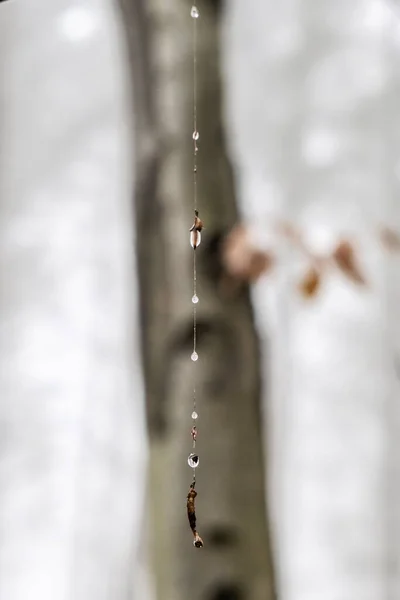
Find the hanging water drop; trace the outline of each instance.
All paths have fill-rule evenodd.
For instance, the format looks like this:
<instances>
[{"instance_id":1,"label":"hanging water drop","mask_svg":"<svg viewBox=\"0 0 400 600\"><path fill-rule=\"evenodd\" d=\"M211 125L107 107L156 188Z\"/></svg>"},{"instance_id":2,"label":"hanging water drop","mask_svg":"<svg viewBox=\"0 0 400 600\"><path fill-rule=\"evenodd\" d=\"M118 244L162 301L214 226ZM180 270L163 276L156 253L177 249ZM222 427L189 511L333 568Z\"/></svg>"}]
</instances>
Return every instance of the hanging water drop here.
<instances>
[{"instance_id":1,"label":"hanging water drop","mask_svg":"<svg viewBox=\"0 0 400 600\"><path fill-rule=\"evenodd\" d=\"M196 411L193 411L191 417L194 421L195 420L198 418L198 415Z\"/></svg>"},{"instance_id":2,"label":"hanging water drop","mask_svg":"<svg viewBox=\"0 0 400 600\"><path fill-rule=\"evenodd\" d=\"M191 232L190 233L190 245L191 245L193 249L195 249L200 245L201 241L201 234L199 231L195 231L195 230Z\"/></svg>"},{"instance_id":3,"label":"hanging water drop","mask_svg":"<svg viewBox=\"0 0 400 600\"><path fill-rule=\"evenodd\" d=\"M188 458L188 464L191 468L195 468L198 466L199 462L199 458L197 454L193 453L191 453Z\"/></svg>"},{"instance_id":4,"label":"hanging water drop","mask_svg":"<svg viewBox=\"0 0 400 600\"><path fill-rule=\"evenodd\" d=\"M199 298L198 298L197 294L194 294L192 298L192 302L193 304L197 304L199 302Z\"/></svg>"},{"instance_id":5,"label":"hanging water drop","mask_svg":"<svg viewBox=\"0 0 400 600\"><path fill-rule=\"evenodd\" d=\"M191 17L196 19L199 18L200 14L199 11L196 6L192 6L191 11Z\"/></svg>"},{"instance_id":6,"label":"hanging water drop","mask_svg":"<svg viewBox=\"0 0 400 600\"><path fill-rule=\"evenodd\" d=\"M198 360L198 355L196 351L194 351L191 356L191 360L195 362Z\"/></svg>"},{"instance_id":7,"label":"hanging water drop","mask_svg":"<svg viewBox=\"0 0 400 600\"><path fill-rule=\"evenodd\" d=\"M199 137L199 132L196 130L194 131L192 136L193 140L197 141L198 140L200 136Z\"/></svg>"}]
</instances>

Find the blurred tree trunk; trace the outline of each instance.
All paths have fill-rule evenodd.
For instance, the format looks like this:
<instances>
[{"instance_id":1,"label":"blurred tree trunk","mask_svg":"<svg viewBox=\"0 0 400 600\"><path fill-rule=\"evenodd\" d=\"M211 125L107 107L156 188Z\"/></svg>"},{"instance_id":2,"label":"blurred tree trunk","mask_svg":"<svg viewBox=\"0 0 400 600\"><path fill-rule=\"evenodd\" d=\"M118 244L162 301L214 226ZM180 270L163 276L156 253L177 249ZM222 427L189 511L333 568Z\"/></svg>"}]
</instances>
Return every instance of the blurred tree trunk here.
<instances>
[{"instance_id":1,"label":"blurred tree trunk","mask_svg":"<svg viewBox=\"0 0 400 600\"><path fill-rule=\"evenodd\" d=\"M142 312L149 423L151 439L151 474L150 489L153 555L159 600L269 600L274 598L271 554L265 508L262 441L260 425L258 349L248 295L224 296L220 287L219 249L222 237L235 221L236 213L230 170L225 155L221 120L218 33L218 15L214 3L202 2L199 24L199 208L206 227L199 253L198 295L199 362L194 365L190 359L192 340L192 257L188 231L192 221L192 23L189 6L184 0L133 2L121 0L128 27L136 91L138 162L141 175L137 189L137 207L140 275L142 288ZM198 526L206 544L203 551L194 550L185 510L185 500L192 475L186 459L191 449L190 435L193 376L197 381L199 415Z\"/></svg>"},{"instance_id":2,"label":"blurred tree trunk","mask_svg":"<svg viewBox=\"0 0 400 600\"><path fill-rule=\"evenodd\" d=\"M343 235L354 244L369 287L359 288L337 271L329 272L316 299L307 302L299 296L297 286L309 264L283 244L279 276L260 281L253 290L256 315L262 334L265 380L266 431L271 440L269 470L278 564L278 581L282 600L394 600L399 598L399 383L396 379L394 350L399 344L398 323L399 258L384 254L378 236L379 224L399 225L399 132L398 123L399 79L398 18L388 3L371 0L350 2L311 1L233 0L226 3L223 38L226 118L229 125L229 147L240 185L240 204L247 220L266 245L268 224L281 217L299 227L311 252L330 253Z\"/></svg>"},{"instance_id":3,"label":"blurred tree trunk","mask_svg":"<svg viewBox=\"0 0 400 600\"><path fill-rule=\"evenodd\" d=\"M0 279L0 600L131 600L144 498L147 445L137 317L137 289L132 249L133 236L131 194L134 183L132 143L126 124L131 118L127 62L121 46L122 35L114 6L107 0L88 0L78 4L65 0L41 0L36 3L5 2L0 7L0 130ZM136 588L138 599L147 600Z\"/></svg>"}]
</instances>

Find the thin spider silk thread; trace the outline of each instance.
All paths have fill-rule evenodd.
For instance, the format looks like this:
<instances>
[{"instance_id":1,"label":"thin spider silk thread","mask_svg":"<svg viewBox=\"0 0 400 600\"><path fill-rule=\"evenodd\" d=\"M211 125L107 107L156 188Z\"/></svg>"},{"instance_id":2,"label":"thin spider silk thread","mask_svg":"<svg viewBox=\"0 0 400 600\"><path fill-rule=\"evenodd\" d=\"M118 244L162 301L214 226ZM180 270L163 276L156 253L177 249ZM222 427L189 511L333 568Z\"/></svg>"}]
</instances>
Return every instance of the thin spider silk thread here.
<instances>
[{"instance_id":1,"label":"thin spider silk thread","mask_svg":"<svg viewBox=\"0 0 400 600\"><path fill-rule=\"evenodd\" d=\"M197 20L199 16L199 12L196 6L192 6L191 12L191 16L193 20L193 131L192 135L193 141L193 195L194 223L190 231L190 240L193 250L193 295L192 299L193 305L193 352L191 358L194 363L199 359L196 351L197 335L197 323L196 319L198 298L196 292L197 283L196 260L196 249L200 243L201 237L202 223L198 216L197 205L197 154L198 150L197 141L200 138L197 130ZM187 501L187 513L190 527L194 537L193 545L197 548L203 548L203 541L197 531L195 505L195 500L197 493L195 489L196 481L195 469L198 465L198 457L193 450L188 459L189 466L193 466L193 479L188 492ZM196 380L193 376L193 408L192 417L193 423L191 432L193 449L196 447L197 429L195 423L197 418L196 407Z\"/></svg>"},{"instance_id":2,"label":"thin spider silk thread","mask_svg":"<svg viewBox=\"0 0 400 600\"><path fill-rule=\"evenodd\" d=\"M193 22L193 26L192 30L193 34L193 132L192 136L193 140L193 207L195 216L197 209L197 154L198 150L197 143L198 136L197 127L197 30L198 12L197 7L193 6L191 12ZM196 356L197 336L197 277L196 254L196 245L193 249L193 340L193 355ZM193 391L193 416L196 416L196 380L194 380ZM193 450L196 446L195 423L197 419L193 418L192 434ZM196 471L193 467L193 482L196 482Z\"/></svg>"},{"instance_id":3,"label":"thin spider silk thread","mask_svg":"<svg viewBox=\"0 0 400 600\"><path fill-rule=\"evenodd\" d=\"M197 154L198 150L197 141L200 138L197 130L197 21L199 14L197 7L193 5L190 13L193 20L193 131L192 135L193 145L193 198L194 222L190 230L190 243L193 249L193 294L192 298L193 308L193 351L191 356L192 362L197 362L198 356L196 351L197 335L197 310L196 306L199 300L196 293L197 282L196 263L196 250L201 241L201 232L203 224L198 215L197 204ZM198 416L196 410L196 379L193 374L193 405L192 420L193 422L191 431L193 451L189 454L188 463L193 471L192 483L190 485L186 503L188 520L194 537L193 544L196 548L202 548L204 544L197 530L197 522L195 508L195 499L197 495L195 470L199 463L198 455L195 452L197 433L197 428L195 424Z\"/></svg>"}]
</instances>

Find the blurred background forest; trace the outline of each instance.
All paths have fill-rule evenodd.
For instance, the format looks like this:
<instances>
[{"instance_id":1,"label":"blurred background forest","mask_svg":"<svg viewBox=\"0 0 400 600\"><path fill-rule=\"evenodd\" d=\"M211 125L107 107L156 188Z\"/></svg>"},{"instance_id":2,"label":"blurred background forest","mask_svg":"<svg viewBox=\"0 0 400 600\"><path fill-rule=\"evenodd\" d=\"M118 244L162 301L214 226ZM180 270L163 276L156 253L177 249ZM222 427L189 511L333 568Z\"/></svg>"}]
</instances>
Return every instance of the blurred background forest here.
<instances>
[{"instance_id":1,"label":"blurred background forest","mask_svg":"<svg viewBox=\"0 0 400 600\"><path fill-rule=\"evenodd\" d=\"M400 8L390 0L198 0L198 125L199 130L198 201L205 229L198 256L198 364L190 361L192 338L192 258L188 230L192 223L192 2L181 0L7 0L0 9L0 600L337 600L400 600L400 455L399 451L400 303L400 119ZM188 467L194 367L198 383L199 424L196 515L205 548L194 550L184 505L192 474Z\"/></svg>"}]
</instances>

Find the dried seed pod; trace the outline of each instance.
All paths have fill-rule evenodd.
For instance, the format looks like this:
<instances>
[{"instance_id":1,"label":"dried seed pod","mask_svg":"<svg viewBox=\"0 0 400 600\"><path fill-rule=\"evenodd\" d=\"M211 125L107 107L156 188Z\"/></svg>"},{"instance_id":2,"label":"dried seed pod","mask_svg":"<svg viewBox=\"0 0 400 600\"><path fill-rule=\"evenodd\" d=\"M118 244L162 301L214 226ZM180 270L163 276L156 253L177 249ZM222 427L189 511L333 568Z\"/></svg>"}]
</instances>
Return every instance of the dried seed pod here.
<instances>
[{"instance_id":1,"label":"dried seed pod","mask_svg":"<svg viewBox=\"0 0 400 600\"><path fill-rule=\"evenodd\" d=\"M190 243L192 247L194 250L200 245L201 241L201 232L204 226L203 227L203 222L201 220L198 216L198 212L199 211L195 210L195 217L194 222L192 226L189 231L190 231Z\"/></svg>"},{"instance_id":2,"label":"dried seed pod","mask_svg":"<svg viewBox=\"0 0 400 600\"><path fill-rule=\"evenodd\" d=\"M190 487L187 497L187 513L190 527L192 531L194 538L193 545L198 548L204 547L203 541L196 529L196 523L195 500L197 493L195 490L195 482L193 482Z\"/></svg>"},{"instance_id":3,"label":"dried seed pod","mask_svg":"<svg viewBox=\"0 0 400 600\"><path fill-rule=\"evenodd\" d=\"M342 240L338 245L333 253L333 258L338 268L350 279L355 283L361 285L365 285L366 281L357 262L353 246L347 240Z\"/></svg>"},{"instance_id":4,"label":"dried seed pod","mask_svg":"<svg viewBox=\"0 0 400 600\"><path fill-rule=\"evenodd\" d=\"M192 227L195 230L199 232L201 232L204 226L202 221L199 217L198 214L199 216L198 210L195 210L195 218L194 223Z\"/></svg>"}]
</instances>

